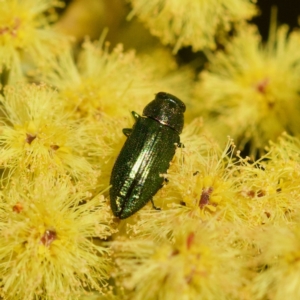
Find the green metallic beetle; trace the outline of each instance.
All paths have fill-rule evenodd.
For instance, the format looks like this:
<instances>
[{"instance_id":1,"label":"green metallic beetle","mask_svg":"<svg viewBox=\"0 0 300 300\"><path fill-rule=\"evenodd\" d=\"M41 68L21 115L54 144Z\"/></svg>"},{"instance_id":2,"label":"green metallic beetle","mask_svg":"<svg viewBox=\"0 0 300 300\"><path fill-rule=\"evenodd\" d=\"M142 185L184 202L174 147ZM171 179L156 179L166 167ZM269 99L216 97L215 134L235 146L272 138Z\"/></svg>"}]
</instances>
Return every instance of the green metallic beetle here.
<instances>
[{"instance_id":1,"label":"green metallic beetle","mask_svg":"<svg viewBox=\"0 0 300 300\"><path fill-rule=\"evenodd\" d=\"M162 186L164 179L161 175L166 173L170 163L175 153L176 148L180 143L180 139L179 135L182 131L184 123L184 113L186 108L184 103L176 97L168 93L160 92L156 94L156 98L145 107L142 116L133 111L132 114L136 121L132 129L127 128L123 129L123 133L128 137L116 161L112 171L110 182L112 186L110 190L110 203L113 214L120 219L125 219L132 215L146 205L147 202L151 200L154 208L155 208L152 198Z\"/></svg>"}]
</instances>

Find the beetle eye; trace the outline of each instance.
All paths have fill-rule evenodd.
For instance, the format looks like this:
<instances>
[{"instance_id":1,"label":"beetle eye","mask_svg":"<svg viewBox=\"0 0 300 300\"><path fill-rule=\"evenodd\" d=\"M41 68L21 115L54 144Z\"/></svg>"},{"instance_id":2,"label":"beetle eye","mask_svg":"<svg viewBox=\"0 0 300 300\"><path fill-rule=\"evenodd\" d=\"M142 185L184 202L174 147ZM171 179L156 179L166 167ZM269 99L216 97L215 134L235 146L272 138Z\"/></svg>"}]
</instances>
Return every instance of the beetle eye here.
<instances>
[{"instance_id":1,"label":"beetle eye","mask_svg":"<svg viewBox=\"0 0 300 300\"><path fill-rule=\"evenodd\" d=\"M166 100L175 104L177 108L178 106L182 112L185 112L186 108L185 104L178 98L175 96L171 94L164 92L160 92L156 94L155 100L159 99L160 100Z\"/></svg>"},{"instance_id":2,"label":"beetle eye","mask_svg":"<svg viewBox=\"0 0 300 300\"><path fill-rule=\"evenodd\" d=\"M166 99L170 97L168 97L169 94L164 92L160 92L156 94L156 98Z\"/></svg>"}]
</instances>

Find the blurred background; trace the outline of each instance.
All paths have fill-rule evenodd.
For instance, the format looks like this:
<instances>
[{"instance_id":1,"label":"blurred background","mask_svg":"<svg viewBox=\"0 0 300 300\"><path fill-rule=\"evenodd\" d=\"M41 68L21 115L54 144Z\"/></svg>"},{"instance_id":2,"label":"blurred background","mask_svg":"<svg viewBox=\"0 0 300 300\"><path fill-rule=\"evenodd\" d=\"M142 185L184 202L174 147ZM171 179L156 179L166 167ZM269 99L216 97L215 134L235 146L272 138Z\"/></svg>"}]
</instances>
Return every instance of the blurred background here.
<instances>
[{"instance_id":1,"label":"blurred background","mask_svg":"<svg viewBox=\"0 0 300 300\"><path fill-rule=\"evenodd\" d=\"M156 38L150 37L150 33L145 29L143 24L139 22L135 16L130 20L134 22L128 22L128 16L131 10L131 4L124 0L65 0L65 7L60 9L60 15L59 26L66 32L76 37L78 42L81 42L85 36L89 36L93 39L98 39L104 28L108 28L107 40L114 46L118 43L123 43L125 50L132 48L142 51L145 49L142 47L149 43L149 38L154 43L158 42ZM257 2L260 12L258 16L254 18L251 22L257 25L264 40L267 40L270 22L271 10L273 6L277 7L277 20L279 25L284 23L289 25L290 29L295 28L299 23L300 0L275 0L271 1L267 0L258 0ZM195 59L199 54L193 53L189 47L180 49L177 54L178 61L184 63ZM139 30L136 30L138 26Z\"/></svg>"}]
</instances>

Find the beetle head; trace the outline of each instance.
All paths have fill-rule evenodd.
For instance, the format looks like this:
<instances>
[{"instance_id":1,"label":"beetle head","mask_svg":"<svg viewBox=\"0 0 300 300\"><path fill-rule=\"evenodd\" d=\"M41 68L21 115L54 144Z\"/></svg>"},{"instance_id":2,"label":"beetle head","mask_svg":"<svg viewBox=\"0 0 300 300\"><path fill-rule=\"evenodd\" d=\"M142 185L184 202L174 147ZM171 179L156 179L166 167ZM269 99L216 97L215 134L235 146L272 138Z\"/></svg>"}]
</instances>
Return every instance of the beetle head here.
<instances>
[{"instance_id":1,"label":"beetle head","mask_svg":"<svg viewBox=\"0 0 300 300\"><path fill-rule=\"evenodd\" d=\"M186 109L185 104L181 100L174 96L170 94L164 92L160 92L156 94L155 99L148 104L144 109L143 114L144 116L149 117L156 120L160 123L170 127L179 133L181 133L183 128L184 122L184 113Z\"/></svg>"}]
</instances>

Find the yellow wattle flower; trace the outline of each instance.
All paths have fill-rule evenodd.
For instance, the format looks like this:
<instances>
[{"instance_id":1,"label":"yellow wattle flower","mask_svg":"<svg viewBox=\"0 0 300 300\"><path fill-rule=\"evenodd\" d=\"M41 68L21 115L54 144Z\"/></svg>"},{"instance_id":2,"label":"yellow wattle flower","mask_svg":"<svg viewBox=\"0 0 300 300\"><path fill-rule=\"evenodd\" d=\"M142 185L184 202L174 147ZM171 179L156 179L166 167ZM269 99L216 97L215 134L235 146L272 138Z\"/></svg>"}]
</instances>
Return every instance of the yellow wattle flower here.
<instances>
[{"instance_id":1,"label":"yellow wattle flower","mask_svg":"<svg viewBox=\"0 0 300 300\"><path fill-rule=\"evenodd\" d=\"M135 15L143 21L150 30L152 34L159 37L163 44L169 44L174 45L174 52L176 52L182 47L187 46L191 46L194 51L202 50L206 48L212 49L216 49L216 36L220 35L225 37L234 22L240 22L252 18L257 12L254 1L244 0L213 0L209 1L201 0L186 0L184 4L179 0L154 0L150 2L143 0L131 0L133 8L128 18L130 18Z\"/></svg>"},{"instance_id":2,"label":"yellow wattle flower","mask_svg":"<svg viewBox=\"0 0 300 300\"><path fill-rule=\"evenodd\" d=\"M253 297L258 300L272 297L273 300L288 299L288 298L295 299L300 298L300 292L298 288L299 284L300 258L300 254L299 250L300 246L299 223L299 219L297 224L293 226L279 226L267 227L258 235L257 240L260 247L260 254L257 261L258 265L257 267L259 271L254 278L252 285Z\"/></svg>"},{"instance_id":3,"label":"yellow wattle flower","mask_svg":"<svg viewBox=\"0 0 300 300\"><path fill-rule=\"evenodd\" d=\"M40 75L44 82L58 89L60 98L76 119L83 118L92 122L102 118L104 114L111 117L123 119L129 116L132 109L141 114L146 104L153 100L155 94L161 91L169 92L175 94L179 97L184 94L186 99L189 91L191 73L183 70L182 74L175 72L178 67L168 52L157 51L156 55L161 60L164 55L162 66L156 66L157 60L146 55L139 57L132 51L124 51L121 44L117 45L111 52L109 49L109 43L103 41L104 33L98 41L93 43L87 39L84 43L76 61L73 56L71 48L70 50L60 54L57 60L45 58L45 65L52 67L44 69Z\"/></svg>"},{"instance_id":4,"label":"yellow wattle flower","mask_svg":"<svg viewBox=\"0 0 300 300\"><path fill-rule=\"evenodd\" d=\"M0 251L1 267L0 265L1 292L5 298L20 300L35 299L39 294L45 299L76 299L88 289L104 292L110 264L108 256L109 250L100 243L93 243L93 237L105 239L113 233L111 225L112 221L112 215L109 210L106 199L100 195L84 203L86 194L78 191L74 194L74 187L66 177L55 179L44 175L26 184L20 183L4 193L1 200L0 225L0 238L1 242Z\"/></svg>"},{"instance_id":5,"label":"yellow wattle flower","mask_svg":"<svg viewBox=\"0 0 300 300\"><path fill-rule=\"evenodd\" d=\"M29 55L29 61L31 60L35 66L39 66L44 56L53 57L66 45L66 38L52 29L50 23L53 12L49 14L50 10L55 7L62 5L62 2L57 0L0 0L0 74L5 68L11 71L9 78L9 82L16 82L24 78L25 69L22 64L24 60L24 56Z\"/></svg>"},{"instance_id":6,"label":"yellow wattle flower","mask_svg":"<svg viewBox=\"0 0 300 300\"><path fill-rule=\"evenodd\" d=\"M7 86L4 90L4 96L0 98L3 116L1 119L0 132L0 166L8 171L9 177L14 175L19 176L23 173L35 175L42 173L52 172L57 175L62 174L69 174L75 179L83 179L87 182L92 182L96 180L97 174L82 153L88 144L84 130L84 124L79 124L69 118L61 102L59 101L57 93L51 88L44 85L36 85L23 84L16 86Z\"/></svg>"},{"instance_id":7,"label":"yellow wattle flower","mask_svg":"<svg viewBox=\"0 0 300 300\"><path fill-rule=\"evenodd\" d=\"M245 262L238 258L240 251L233 248L230 244L231 239L234 240L234 234L228 235L226 240L223 235L226 231L217 226L209 226L193 220L192 222L182 222L180 226L174 227L174 234L172 242L165 238L158 240L151 240L150 238L122 239L112 242L113 258L117 265L116 277L117 283L122 284L127 291L129 297L136 300L149 299L178 299L179 294L180 299L189 300L200 298L210 300L220 299L239 298L244 283L240 277L243 271Z\"/></svg>"},{"instance_id":8,"label":"yellow wattle flower","mask_svg":"<svg viewBox=\"0 0 300 300\"><path fill-rule=\"evenodd\" d=\"M300 46L300 36L299 31L294 31L288 34L288 26L282 26L277 28L274 20L271 29L271 34L267 43L263 44L261 37L256 27L248 25L240 27L237 34L225 46L225 50L209 55L208 69L200 74L200 81L196 84L194 92L194 99L198 104L198 110L195 109L194 114L201 114L206 124L219 142L223 143L228 134L236 141L238 149L243 149L246 143L250 143L250 149L252 156L258 151L262 151L270 139L275 140L285 129L294 134L300 131L300 126L298 120L298 113L300 109L299 83L300 77L300 55L298 50Z\"/></svg>"}]
</instances>

